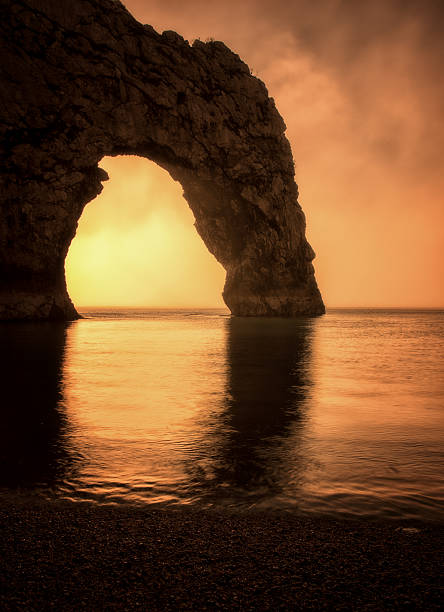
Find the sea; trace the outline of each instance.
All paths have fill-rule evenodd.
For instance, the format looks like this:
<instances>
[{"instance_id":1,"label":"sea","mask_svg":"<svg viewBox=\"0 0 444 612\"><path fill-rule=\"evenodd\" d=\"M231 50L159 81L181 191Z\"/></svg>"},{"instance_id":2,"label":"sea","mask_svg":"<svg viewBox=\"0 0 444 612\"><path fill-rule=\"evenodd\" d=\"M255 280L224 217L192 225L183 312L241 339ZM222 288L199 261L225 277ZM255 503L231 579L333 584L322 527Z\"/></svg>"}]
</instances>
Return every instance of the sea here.
<instances>
[{"instance_id":1,"label":"sea","mask_svg":"<svg viewBox=\"0 0 444 612\"><path fill-rule=\"evenodd\" d=\"M68 323L0 323L1 408L0 413L0 496L71 500L78 503L189 506L241 511L255 509L339 518L398 519L444 522L444 310L330 309L325 316L314 318L236 318L225 309L84 309L80 320Z\"/></svg>"}]
</instances>

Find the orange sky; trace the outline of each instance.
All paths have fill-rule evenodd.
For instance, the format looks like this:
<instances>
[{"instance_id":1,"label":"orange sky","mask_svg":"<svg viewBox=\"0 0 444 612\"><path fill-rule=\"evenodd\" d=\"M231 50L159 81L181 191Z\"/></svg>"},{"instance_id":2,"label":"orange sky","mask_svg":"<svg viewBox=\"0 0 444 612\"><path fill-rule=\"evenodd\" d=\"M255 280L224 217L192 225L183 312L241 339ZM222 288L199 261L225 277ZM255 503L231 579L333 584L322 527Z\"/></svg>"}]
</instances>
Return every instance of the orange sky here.
<instances>
[{"instance_id":1,"label":"orange sky","mask_svg":"<svg viewBox=\"0 0 444 612\"><path fill-rule=\"evenodd\" d=\"M211 38L222 40L243 58L257 76L264 81L286 123L294 157L301 204L307 216L307 236L317 254L315 264L317 280L327 306L444 307L444 190L443 153L444 149L443 8L435 0L376 0L360 3L349 0L239 1L126 0L127 9L141 22L150 24L160 31L173 28L189 40ZM181 194L180 186L152 163L138 158L115 158L102 161L111 178L102 195L86 207L67 260L67 280L71 296L77 305L200 306L222 306L223 270L209 254L192 226L193 218Z\"/></svg>"}]
</instances>

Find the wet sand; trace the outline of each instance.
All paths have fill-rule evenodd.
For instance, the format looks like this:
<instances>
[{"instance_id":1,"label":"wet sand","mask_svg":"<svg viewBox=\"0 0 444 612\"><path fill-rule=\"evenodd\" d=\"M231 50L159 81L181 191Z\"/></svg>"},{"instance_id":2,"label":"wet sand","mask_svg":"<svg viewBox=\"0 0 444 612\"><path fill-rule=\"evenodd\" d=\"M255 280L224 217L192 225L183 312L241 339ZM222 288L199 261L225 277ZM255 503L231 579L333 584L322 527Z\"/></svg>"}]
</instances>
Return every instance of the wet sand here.
<instances>
[{"instance_id":1,"label":"wet sand","mask_svg":"<svg viewBox=\"0 0 444 612\"><path fill-rule=\"evenodd\" d=\"M391 522L337 521L258 511L242 513L185 509L163 509L83 504L0 498L0 606L1 610L198 610L296 610L300 609L371 610L399 609L436 610L442 607L439 588L441 582L443 525Z\"/></svg>"}]
</instances>

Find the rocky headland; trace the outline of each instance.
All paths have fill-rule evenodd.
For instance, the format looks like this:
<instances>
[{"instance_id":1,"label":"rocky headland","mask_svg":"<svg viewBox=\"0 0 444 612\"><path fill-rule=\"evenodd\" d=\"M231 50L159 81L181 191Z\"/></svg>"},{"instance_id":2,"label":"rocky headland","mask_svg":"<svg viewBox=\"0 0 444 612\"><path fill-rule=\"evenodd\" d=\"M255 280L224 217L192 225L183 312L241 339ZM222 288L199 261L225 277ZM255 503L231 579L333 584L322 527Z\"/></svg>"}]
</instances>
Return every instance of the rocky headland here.
<instances>
[{"instance_id":1,"label":"rocky headland","mask_svg":"<svg viewBox=\"0 0 444 612\"><path fill-rule=\"evenodd\" d=\"M151 27L137 22L120 2L111 0L0 0L0 133L1 166L0 171L0 319L72 319L78 316L66 290L64 261L84 206L96 197L108 175L98 166L104 155L136 154L156 162L182 185L185 197L195 216L196 228L208 248L228 271L223 296L234 315L272 316L319 315L325 310L313 273L314 252L305 239L305 217L299 203L291 149L285 134L285 125L263 83L252 75L247 65L221 42L197 40L191 45L174 31L157 32Z\"/></svg>"}]
</instances>

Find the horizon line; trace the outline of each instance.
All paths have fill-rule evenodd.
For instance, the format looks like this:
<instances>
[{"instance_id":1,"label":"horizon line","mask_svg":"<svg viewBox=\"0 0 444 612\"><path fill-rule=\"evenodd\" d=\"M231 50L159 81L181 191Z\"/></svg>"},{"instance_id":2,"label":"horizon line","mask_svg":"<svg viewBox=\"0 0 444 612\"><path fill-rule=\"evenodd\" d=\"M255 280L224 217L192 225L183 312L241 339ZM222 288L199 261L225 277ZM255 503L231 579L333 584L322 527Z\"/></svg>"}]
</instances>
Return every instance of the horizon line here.
<instances>
[{"instance_id":1,"label":"horizon line","mask_svg":"<svg viewBox=\"0 0 444 612\"><path fill-rule=\"evenodd\" d=\"M183 305L169 306L145 305L118 305L108 304L106 305L75 305L76 310L89 309L117 309L152 310L156 309L159 310L198 309L212 309L229 310L228 306L218 306L214 305L200 306ZM378 310L444 310L444 305L438 306L392 306L388 305L384 306L368 306L356 305L338 306L331 305L326 307L326 310L346 309L365 310L373 309Z\"/></svg>"}]
</instances>

